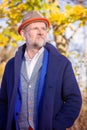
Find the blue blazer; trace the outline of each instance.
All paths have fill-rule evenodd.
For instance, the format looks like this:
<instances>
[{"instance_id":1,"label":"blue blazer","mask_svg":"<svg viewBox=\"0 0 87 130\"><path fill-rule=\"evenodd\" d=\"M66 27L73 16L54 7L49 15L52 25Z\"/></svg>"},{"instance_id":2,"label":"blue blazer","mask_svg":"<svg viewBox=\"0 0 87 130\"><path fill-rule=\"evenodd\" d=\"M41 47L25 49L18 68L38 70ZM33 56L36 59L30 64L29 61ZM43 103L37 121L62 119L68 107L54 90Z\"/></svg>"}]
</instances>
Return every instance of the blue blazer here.
<instances>
[{"instance_id":1,"label":"blue blazer","mask_svg":"<svg viewBox=\"0 0 87 130\"><path fill-rule=\"evenodd\" d=\"M59 53L57 49L50 44L48 43L47 42L45 48L47 49L49 54L48 65L47 71L45 84L44 93L41 106L42 106L38 116L39 120L39 123L38 130L66 130L66 128L68 128L72 126L80 111L82 103L82 100L80 91L75 77L74 74L70 61L65 57ZM24 43L24 45L20 47L16 53L15 57L8 61L8 62L6 65L2 80L1 88L0 93L0 130L16 130L16 125L17 121L14 120L14 110L15 106L16 98L18 87L20 76L20 72L22 60L25 50L26 46ZM15 114L17 117L20 113L20 111L15 112Z\"/></svg>"}]
</instances>

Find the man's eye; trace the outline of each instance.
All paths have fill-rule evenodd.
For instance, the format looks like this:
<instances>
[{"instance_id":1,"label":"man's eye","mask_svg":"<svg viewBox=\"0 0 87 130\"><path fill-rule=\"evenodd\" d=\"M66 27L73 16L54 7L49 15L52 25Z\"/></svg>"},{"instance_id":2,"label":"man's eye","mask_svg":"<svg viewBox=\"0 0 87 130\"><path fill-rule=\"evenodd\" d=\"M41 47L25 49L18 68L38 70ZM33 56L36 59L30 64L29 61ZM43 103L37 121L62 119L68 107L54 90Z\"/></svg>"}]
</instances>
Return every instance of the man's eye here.
<instances>
[{"instance_id":1,"label":"man's eye","mask_svg":"<svg viewBox=\"0 0 87 130\"><path fill-rule=\"evenodd\" d=\"M48 28L44 28L43 26L42 30L46 31L47 29Z\"/></svg>"},{"instance_id":2,"label":"man's eye","mask_svg":"<svg viewBox=\"0 0 87 130\"><path fill-rule=\"evenodd\" d=\"M38 28L36 27L34 28L31 29L33 30L38 30Z\"/></svg>"},{"instance_id":3,"label":"man's eye","mask_svg":"<svg viewBox=\"0 0 87 130\"><path fill-rule=\"evenodd\" d=\"M34 27L35 28L30 28L30 30L39 31L39 30L46 31L48 29L43 27L42 28Z\"/></svg>"}]
</instances>

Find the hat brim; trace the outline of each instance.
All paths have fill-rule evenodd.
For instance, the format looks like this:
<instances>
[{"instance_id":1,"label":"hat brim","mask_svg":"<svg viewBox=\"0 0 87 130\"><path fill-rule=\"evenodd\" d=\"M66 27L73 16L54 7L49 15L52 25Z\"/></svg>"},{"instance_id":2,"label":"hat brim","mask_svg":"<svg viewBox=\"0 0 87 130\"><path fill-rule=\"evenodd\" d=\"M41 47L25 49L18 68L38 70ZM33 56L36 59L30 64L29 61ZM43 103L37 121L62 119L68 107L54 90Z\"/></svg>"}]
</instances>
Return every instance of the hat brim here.
<instances>
[{"instance_id":1,"label":"hat brim","mask_svg":"<svg viewBox=\"0 0 87 130\"><path fill-rule=\"evenodd\" d=\"M48 19L44 18L32 18L32 19L24 21L18 28L18 32L20 35L20 31L27 25L33 22L41 21L42 22L46 23L46 24L49 29L50 25L50 21L49 23Z\"/></svg>"}]
</instances>

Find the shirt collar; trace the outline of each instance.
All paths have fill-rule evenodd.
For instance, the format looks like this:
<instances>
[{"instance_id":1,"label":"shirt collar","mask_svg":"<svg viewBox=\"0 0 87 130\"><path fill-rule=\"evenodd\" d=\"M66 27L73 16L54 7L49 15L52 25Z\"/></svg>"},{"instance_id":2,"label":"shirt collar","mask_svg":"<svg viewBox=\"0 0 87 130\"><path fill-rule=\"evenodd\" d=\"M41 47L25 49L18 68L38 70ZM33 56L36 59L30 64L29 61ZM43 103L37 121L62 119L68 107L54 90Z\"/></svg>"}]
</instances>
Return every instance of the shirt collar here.
<instances>
[{"instance_id":1,"label":"shirt collar","mask_svg":"<svg viewBox=\"0 0 87 130\"><path fill-rule=\"evenodd\" d=\"M24 58L25 56L26 61L29 60L27 61L32 61L30 60L35 59L41 55L44 51L44 47L42 47L35 55L32 59L30 58L29 57L26 50L25 51Z\"/></svg>"}]
</instances>

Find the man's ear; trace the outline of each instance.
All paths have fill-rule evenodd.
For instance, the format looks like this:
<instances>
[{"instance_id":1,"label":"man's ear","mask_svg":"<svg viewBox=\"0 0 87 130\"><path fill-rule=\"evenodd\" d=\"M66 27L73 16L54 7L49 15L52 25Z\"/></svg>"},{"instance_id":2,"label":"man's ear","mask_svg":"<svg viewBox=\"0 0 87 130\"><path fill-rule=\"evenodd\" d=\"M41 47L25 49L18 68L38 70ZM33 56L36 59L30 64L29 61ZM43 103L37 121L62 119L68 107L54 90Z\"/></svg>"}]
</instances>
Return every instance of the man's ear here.
<instances>
[{"instance_id":1,"label":"man's ear","mask_svg":"<svg viewBox=\"0 0 87 130\"><path fill-rule=\"evenodd\" d=\"M21 30L20 33L24 41L25 39L26 41L24 30Z\"/></svg>"}]
</instances>

